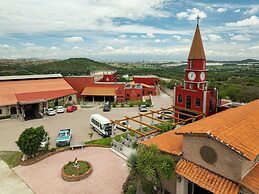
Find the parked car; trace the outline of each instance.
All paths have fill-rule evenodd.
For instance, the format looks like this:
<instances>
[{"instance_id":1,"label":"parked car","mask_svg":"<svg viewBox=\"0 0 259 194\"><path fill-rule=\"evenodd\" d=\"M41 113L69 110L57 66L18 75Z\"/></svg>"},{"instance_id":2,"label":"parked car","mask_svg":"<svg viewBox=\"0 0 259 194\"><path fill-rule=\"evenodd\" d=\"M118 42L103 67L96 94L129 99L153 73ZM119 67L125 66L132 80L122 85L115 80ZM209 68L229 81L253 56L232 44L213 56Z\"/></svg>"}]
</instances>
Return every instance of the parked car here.
<instances>
[{"instance_id":1,"label":"parked car","mask_svg":"<svg viewBox=\"0 0 259 194\"><path fill-rule=\"evenodd\" d=\"M109 102L105 102L103 106L103 112L106 112L111 110L111 106Z\"/></svg>"},{"instance_id":2,"label":"parked car","mask_svg":"<svg viewBox=\"0 0 259 194\"><path fill-rule=\"evenodd\" d=\"M139 107L139 111L142 112L147 112L147 108L146 105L140 105Z\"/></svg>"},{"instance_id":3,"label":"parked car","mask_svg":"<svg viewBox=\"0 0 259 194\"><path fill-rule=\"evenodd\" d=\"M59 106L56 108L56 112L59 113L64 113L65 111L64 107L63 106Z\"/></svg>"},{"instance_id":4,"label":"parked car","mask_svg":"<svg viewBox=\"0 0 259 194\"><path fill-rule=\"evenodd\" d=\"M67 107L67 112L73 112L77 110L77 106L74 105L72 106Z\"/></svg>"},{"instance_id":5,"label":"parked car","mask_svg":"<svg viewBox=\"0 0 259 194\"><path fill-rule=\"evenodd\" d=\"M126 128L120 125L116 125L116 128L120 130L124 131L128 130ZM125 126L130 128L131 126L126 124L128 123L125 121L121 121L120 123Z\"/></svg>"},{"instance_id":6,"label":"parked car","mask_svg":"<svg viewBox=\"0 0 259 194\"><path fill-rule=\"evenodd\" d=\"M157 118L162 119L172 119L173 113L170 111L161 111L157 114Z\"/></svg>"},{"instance_id":7,"label":"parked car","mask_svg":"<svg viewBox=\"0 0 259 194\"><path fill-rule=\"evenodd\" d=\"M49 138L48 134L45 134L42 141L41 142L39 149L40 150L44 150L48 148L49 142Z\"/></svg>"},{"instance_id":8,"label":"parked car","mask_svg":"<svg viewBox=\"0 0 259 194\"><path fill-rule=\"evenodd\" d=\"M52 108L48 108L46 112L47 115L50 116L56 115L56 113L54 109Z\"/></svg>"},{"instance_id":9,"label":"parked car","mask_svg":"<svg viewBox=\"0 0 259 194\"><path fill-rule=\"evenodd\" d=\"M61 130L60 130L56 139L56 146L58 147L63 146L70 145L70 144L72 137L72 130L70 129L63 129Z\"/></svg>"}]
</instances>

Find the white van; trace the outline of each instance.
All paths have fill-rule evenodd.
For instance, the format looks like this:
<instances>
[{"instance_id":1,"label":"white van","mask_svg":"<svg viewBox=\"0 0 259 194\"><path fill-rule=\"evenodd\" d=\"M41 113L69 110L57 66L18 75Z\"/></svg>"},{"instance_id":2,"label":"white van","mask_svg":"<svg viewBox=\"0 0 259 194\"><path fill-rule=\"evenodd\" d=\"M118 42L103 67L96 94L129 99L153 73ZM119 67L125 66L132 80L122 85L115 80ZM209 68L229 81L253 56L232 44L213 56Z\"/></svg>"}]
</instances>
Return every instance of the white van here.
<instances>
[{"instance_id":1,"label":"white van","mask_svg":"<svg viewBox=\"0 0 259 194\"><path fill-rule=\"evenodd\" d=\"M90 124L92 128L102 136L105 137L109 137L111 135L112 131L112 125L110 120L105 117L101 116L103 115L97 114L92 114L90 117Z\"/></svg>"}]
</instances>

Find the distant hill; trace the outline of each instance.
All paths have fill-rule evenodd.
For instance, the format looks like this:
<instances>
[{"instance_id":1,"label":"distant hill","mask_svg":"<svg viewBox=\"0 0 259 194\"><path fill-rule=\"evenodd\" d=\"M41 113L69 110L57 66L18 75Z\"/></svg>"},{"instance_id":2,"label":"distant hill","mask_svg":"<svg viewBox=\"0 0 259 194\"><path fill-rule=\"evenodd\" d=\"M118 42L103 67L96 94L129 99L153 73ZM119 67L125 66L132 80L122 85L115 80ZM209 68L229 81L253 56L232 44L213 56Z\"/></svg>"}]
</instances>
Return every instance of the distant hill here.
<instances>
[{"instance_id":1,"label":"distant hill","mask_svg":"<svg viewBox=\"0 0 259 194\"><path fill-rule=\"evenodd\" d=\"M89 75L91 71L102 70L114 70L114 68L109 65L89 59L85 58L69 58L71 59L50 61L34 60L29 60L25 62L24 60L18 60L8 61L8 63L5 61L0 61L0 75L12 75L37 74L48 74L59 73L63 75L63 76L72 75Z\"/></svg>"}]
</instances>

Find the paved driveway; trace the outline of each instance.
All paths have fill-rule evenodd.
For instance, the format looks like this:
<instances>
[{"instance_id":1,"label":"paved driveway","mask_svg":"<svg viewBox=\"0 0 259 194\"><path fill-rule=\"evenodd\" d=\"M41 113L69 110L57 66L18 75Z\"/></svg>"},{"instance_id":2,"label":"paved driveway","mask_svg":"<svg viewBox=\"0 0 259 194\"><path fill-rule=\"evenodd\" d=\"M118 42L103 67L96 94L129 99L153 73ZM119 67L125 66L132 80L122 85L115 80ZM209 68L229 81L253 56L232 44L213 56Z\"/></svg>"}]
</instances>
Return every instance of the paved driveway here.
<instances>
[{"instance_id":1,"label":"paved driveway","mask_svg":"<svg viewBox=\"0 0 259 194\"><path fill-rule=\"evenodd\" d=\"M101 193L110 194L121 194L122 186L126 179L128 175L128 168L125 161L108 149L106 148L88 147L88 148L71 151L63 152L52 156L44 160L30 166L19 166L14 169L17 174L30 186L35 193L40 194L44 194L48 193L59 194L69 193L78 194L103 194ZM86 160L90 162L93 167L93 171L91 175L86 179L78 182L67 182L62 179L60 175L61 169L63 165L70 161L75 159L76 156L80 160Z\"/></svg>"},{"instance_id":2,"label":"paved driveway","mask_svg":"<svg viewBox=\"0 0 259 194\"><path fill-rule=\"evenodd\" d=\"M93 131L90 127L89 119L91 114L97 113L101 114L110 119L121 119L125 116L133 116L138 114L139 112L137 107L129 108L112 108L110 112L102 112L102 108L93 108L79 109L72 113L67 113L59 114L55 116L46 116L42 119L38 119L22 122L18 119L0 120L0 150L16 151L18 148L14 142L17 141L20 134L25 128L31 127L35 127L43 125L50 136L50 147L55 147L55 141L58 131L63 128L71 128L73 135L72 142L90 140L88 133ZM154 106L152 109L154 110L163 107L169 107L172 103L172 98L162 93L162 95L153 97ZM95 131L92 139L99 139L100 137ZM139 127L135 123L129 124L133 127ZM122 133L118 130L116 130L117 134Z\"/></svg>"}]
</instances>

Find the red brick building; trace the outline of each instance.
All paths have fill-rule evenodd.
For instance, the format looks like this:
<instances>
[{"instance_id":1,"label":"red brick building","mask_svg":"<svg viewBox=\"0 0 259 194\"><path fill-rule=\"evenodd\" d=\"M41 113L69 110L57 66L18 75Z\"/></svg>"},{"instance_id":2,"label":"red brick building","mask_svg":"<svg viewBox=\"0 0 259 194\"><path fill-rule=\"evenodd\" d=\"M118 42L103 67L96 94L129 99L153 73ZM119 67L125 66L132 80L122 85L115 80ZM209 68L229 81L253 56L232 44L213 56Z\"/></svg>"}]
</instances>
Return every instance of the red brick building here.
<instances>
[{"instance_id":1,"label":"red brick building","mask_svg":"<svg viewBox=\"0 0 259 194\"><path fill-rule=\"evenodd\" d=\"M185 73L184 84L175 87L175 106L183 107L189 109L206 113L206 116L208 116L216 113L216 109L218 105L218 91L215 89L208 89L208 83L206 80L207 76L206 59L202 41L199 26L199 24L197 24L191 48L189 53L188 60L188 65L186 70L185 68Z\"/></svg>"}]
</instances>

